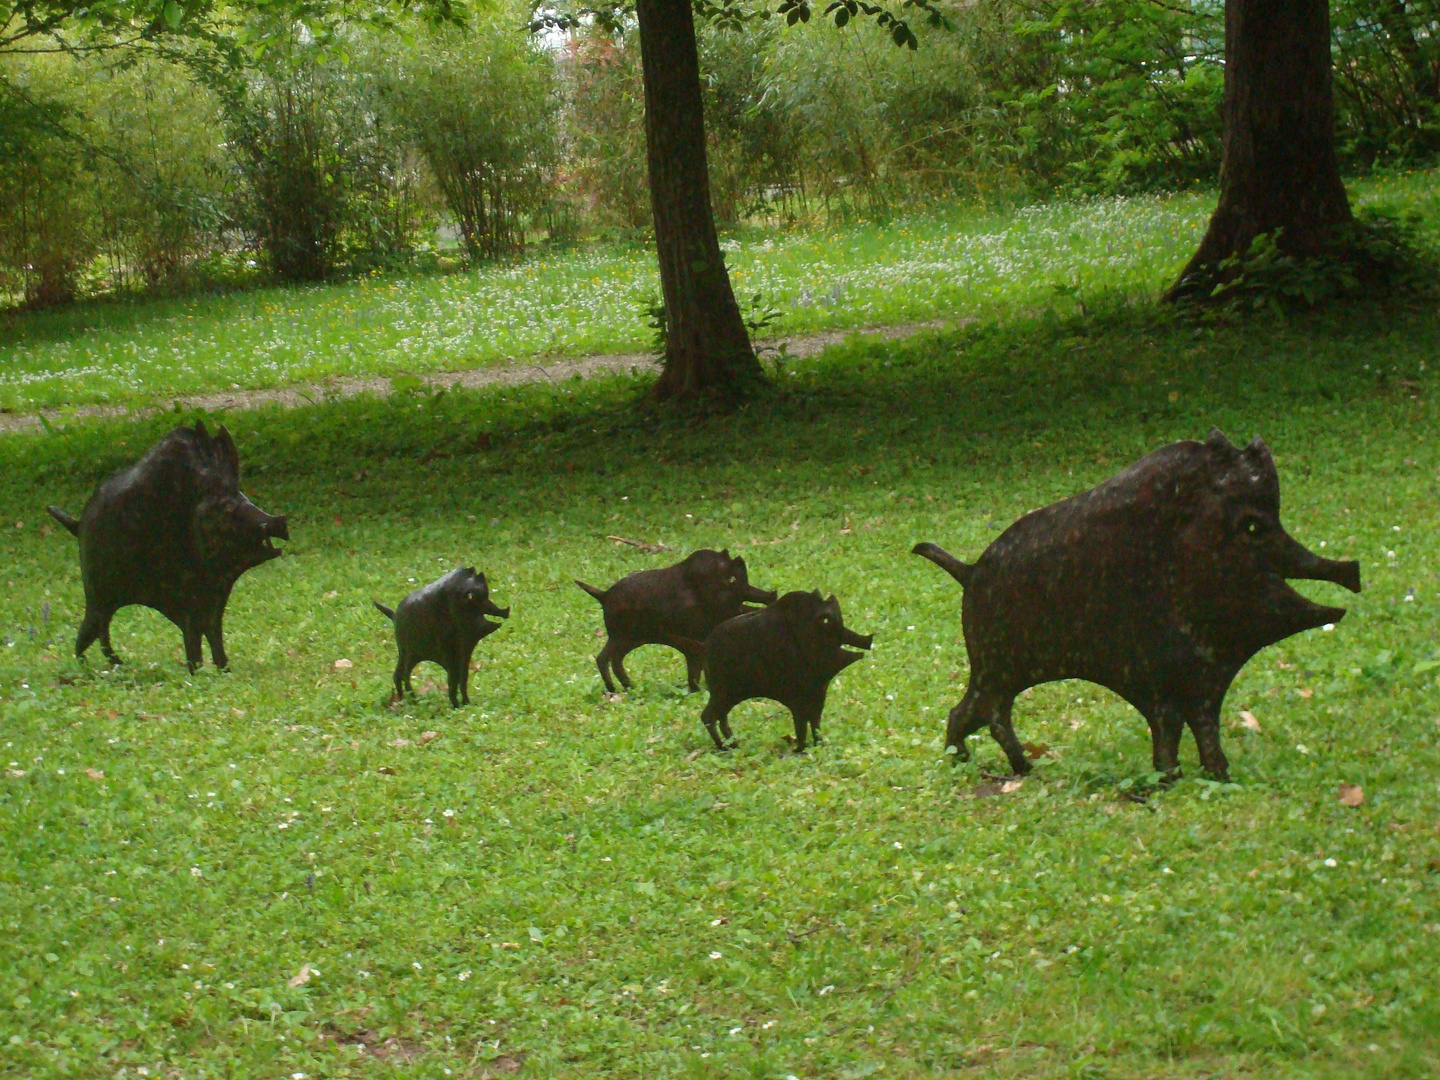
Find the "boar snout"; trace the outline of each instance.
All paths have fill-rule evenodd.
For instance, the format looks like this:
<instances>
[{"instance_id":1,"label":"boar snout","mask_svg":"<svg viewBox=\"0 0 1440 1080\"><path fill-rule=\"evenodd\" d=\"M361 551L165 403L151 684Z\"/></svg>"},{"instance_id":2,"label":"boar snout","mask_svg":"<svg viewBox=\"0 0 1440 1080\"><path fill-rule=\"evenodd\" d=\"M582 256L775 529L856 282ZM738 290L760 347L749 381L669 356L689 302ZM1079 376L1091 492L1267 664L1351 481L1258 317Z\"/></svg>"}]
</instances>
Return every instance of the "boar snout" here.
<instances>
[{"instance_id":1,"label":"boar snout","mask_svg":"<svg viewBox=\"0 0 1440 1080\"><path fill-rule=\"evenodd\" d=\"M1361 593L1360 568L1358 561L1338 561L1320 557L1286 534L1279 542L1271 560L1276 571L1288 579L1328 581L1339 585L1354 593Z\"/></svg>"},{"instance_id":2,"label":"boar snout","mask_svg":"<svg viewBox=\"0 0 1440 1080\"><path fill-rule=\"evenodd\" d=\"M873 646L873 635L861 635L848 628L843 628L842 633L842 644L855 648L868 650Z\"/></svg>"},{"instance_id":3,"label":"boar snout","mask_svg":"<svg viewBox=\"0 0 1440 1080\"><path fill-rule=\"evenodd\" d=\"M510 615L510 607L500 608L491 601L487 600L483 609L485 614L501 618L508 618Z\"/></svg>"},{"instance_id":4,"label":"boar snout","mask_svg":"<svg viewBox=\"0 0 1440 1080\"><path fill-rule=\"evenodd\" d=\"M287 520L283 514L279 516L272 516L266 524L265 529L267 535L273 538L290 541Z\"/></svg>"},{"instance_id":5,"label":"boar snout","mask_svg":"<svg viewBox=\"0 0 1440 1080\"><path fill-rule=\"evenodd\" d=\"M774 603L779 593L773 590L762 590L747 583L742 587L741 594L742 601L767 605Z\"/></svg>"}]
</instances>

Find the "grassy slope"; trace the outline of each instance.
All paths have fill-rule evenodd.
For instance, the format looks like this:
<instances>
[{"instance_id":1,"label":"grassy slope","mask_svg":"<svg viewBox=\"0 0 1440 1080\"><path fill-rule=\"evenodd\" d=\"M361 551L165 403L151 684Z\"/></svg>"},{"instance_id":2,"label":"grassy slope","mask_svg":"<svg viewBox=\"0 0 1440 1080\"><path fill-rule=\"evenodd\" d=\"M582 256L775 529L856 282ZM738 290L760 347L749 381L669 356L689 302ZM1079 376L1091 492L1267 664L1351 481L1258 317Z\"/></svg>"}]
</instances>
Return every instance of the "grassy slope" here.
<instances>
[{"instance_id":1,"label":"grassy slope","mask_svg":"<svg viewBox=\"0 0 1440 1080\"><path fill-rule=\"evenodd\" d=\"M1440 1070L1440 843L1436 821L1440 599L1434 362L1440 354L1440 317L1401 309L1246 330L1169 326L1132 314L978 327L895 346L855 344L803 365L770 402L691 426L634 408L630 383L355 402L232 417L256 501L291 518L291 555L244 578L229 608L231 674L184 674L177 631L135 608L117 619L118 672L79 666L67 653L81 601L71 537L39 526L49 500L79 510L92 482L160 434L164 421L1 440L0 730L0 1005L0 1070L19 1077L88 1076L144 1065L154 1075L276 1077L484 1075L522 1064L530 1076L1424 1076ZM1016 793L976 799L982 771L1004 761L985 735L970 766L941 760L941 722L964 682L957 586L906 550L923 537L972 556L1016 514L1086 487L1167 439L1202 435L1213 422L1238 438L1262 431L1278 456L1289 528L1303 542L1363 560L1364 595L1307 587L1352 609L1335 631L1295 637L1253 660L1225 703L1236 788L1200 782L1188 736L1181 757L1192 777L1142 807L1120 787L1149 769L1146 727L1128 707L1086 683L1043 686L1016 707L1020 736L1055 748ZM593 667L598 610L569 580L603 581L667 560L608 543L606 534L744 550L757 584L836 591L852 624L879 644L831 693L825 747L800 759L783 753L787 718L758 702L737 711L738 752L710 753L676 653L643 649L630 664L636 692L606 703ZM470 709L451 713L437 682L398 712L383 708L393 656L387 625L370 606L461 562L480 564L515 617L480 648ZM1362 809L1337 803L1340 781L1364 784Z\"/></svg>"},{"instance_id":2,"label":"grassy slope","mask_svg":"<svg viewBox=\"0 0 1440 1080\"><path fill-rule=\"evenodd\" d=\"M228 296L88 305L64 312L0 319L0 408L19 410L92 402L145 403L184 393L270 387L346 375L383 376L496 365L546 352L563 355L644 349L651 340L644 309L658 292L652 253L639 247L595 246L449 276L373 278L340 285L264 289ZM1196 245L1210 208L1207 198L1186 195L1048 205L1008 213L966 209L916 214L891 223L793 233L745 230L727 243L736 291L747 301L758 292L786 314L771 332L788 333L889 324L937 317L1012 313L1048 303L1058 285L1078 289L1088 299L1105 290L1150 296L1166 284ZM1419 209L1440 223L1440 197L1433 172L1356 184L1356 201Z\"/></svg>"}]
</instances>

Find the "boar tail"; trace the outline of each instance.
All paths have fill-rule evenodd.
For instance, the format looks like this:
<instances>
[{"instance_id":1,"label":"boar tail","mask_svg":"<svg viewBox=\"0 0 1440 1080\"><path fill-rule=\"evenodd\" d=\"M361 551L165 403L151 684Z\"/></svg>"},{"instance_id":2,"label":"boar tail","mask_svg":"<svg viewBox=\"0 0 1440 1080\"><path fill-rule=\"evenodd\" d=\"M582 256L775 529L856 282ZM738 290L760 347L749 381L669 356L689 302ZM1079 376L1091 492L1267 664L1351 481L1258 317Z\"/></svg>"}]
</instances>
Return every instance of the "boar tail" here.
<instances>
[{"instance_id":1,"label":"boar tail","mask_svg":"<svg viewBox=\"0 0 1440 1080\"><path fill-rule=\"evenodd\" d=\"M73 535L78 537L80 522L75 518L56 506L47 506L47 512Z\"/></svg>"},{"instance_id":2,"label":"boar tail","mask_svg":"<svg viewBox=\"0 0 1440 1080\"><path fill-rule=\"evenodd\" d=\"M923 557L941 567L963 586L968 586L974 571L974 566L957 559L935 543L923 542L912 547L912 553Z\"/></svg>"},{"instance_id":3,"label":"boar tail","mask_svg":"<svg viewBox=\"0 0 1440 1080\"><path fill-rule=\"evenodd\" d=\"M606 591L598 589L593 586L575 579L575 584L587 593L603 604Z\"/></svg>"},{"instance_id":4,"label":"boar tail","mask_svg":"<svg viewBox=\"0 0 1440 1080\"><path fill-rule=\"evenodd\" d=\"M393 621L396 613L393 609L382 604L377 601L372 601L373 605L388 618Z\"/></svg>"}]
</instances>

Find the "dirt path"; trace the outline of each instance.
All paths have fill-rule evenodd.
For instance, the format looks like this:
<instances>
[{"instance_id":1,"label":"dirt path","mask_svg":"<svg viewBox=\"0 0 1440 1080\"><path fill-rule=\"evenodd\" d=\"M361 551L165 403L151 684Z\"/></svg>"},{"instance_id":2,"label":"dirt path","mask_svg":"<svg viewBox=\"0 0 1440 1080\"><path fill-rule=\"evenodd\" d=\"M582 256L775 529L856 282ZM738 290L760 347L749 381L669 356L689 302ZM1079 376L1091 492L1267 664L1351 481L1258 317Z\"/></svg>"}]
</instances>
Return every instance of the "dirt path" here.
<instances>
[{"instance_id":1,"label":"dirt path","mask_svg":"<svg viewBox=\"0 0 1440 1080\"><path fill-rule=\"evenodd\" d=\"M87 405L41 410L39 414L0 413L0 434L28 431L40 427L40 415L49 423L89 417L146 417L177 406L181 412L198 409L210 412L246 410L272 404L289 407L369 393L385 397L392 390L389 377L334 378L318 383L269 389L178 396L172 405L135 407ZM470 388L526 384L549 380L556 383L576 377L585 378L610 374L633 374L655 370L652 353L624 353L553 359L547 361L426 374L417 377L426 385ZM937 320L871 328L822 332L764 341L757 347L762 355L775 355L783 347L792 358L807 358L854 335L876 335L889 340L904 338L924 330L965 324L968 320Z\"/></svg>"}]
</instances>

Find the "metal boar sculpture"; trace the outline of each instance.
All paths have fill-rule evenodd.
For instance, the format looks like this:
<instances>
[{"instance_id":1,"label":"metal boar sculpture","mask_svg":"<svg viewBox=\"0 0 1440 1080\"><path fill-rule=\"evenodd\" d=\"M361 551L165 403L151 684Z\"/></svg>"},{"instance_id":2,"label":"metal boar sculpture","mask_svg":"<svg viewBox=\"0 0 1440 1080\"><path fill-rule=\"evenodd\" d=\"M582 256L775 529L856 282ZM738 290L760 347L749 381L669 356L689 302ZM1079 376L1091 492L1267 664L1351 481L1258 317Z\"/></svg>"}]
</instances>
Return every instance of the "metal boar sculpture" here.
<instances>
[{"instance_id":1,"label":"metal boar sculpture","mask_svg":"<svg viewBox=\"0 0 1440 1080\"><path fill-rule=\"evenodd\" d=\"M281 555L271 539L289 540L286 518L262 512L239 490L239 452L224 425L212 437L198 420L194 428L176 427L135 464L112 475L95 489L79 520L51 505L48 512L78 538L86 609L76 640L76 655L81 657L98 636L106 659L120 663L110 641L110 623L118 608L138 603L156 610L182 629L187 665L193 673L203 662L201 638L208 639L215 666L227 668L221 621L233 585L244 572Z\"/></svg>"},{"instance_id":2,"label":"metal boar sculpture","mask_svg":"<svg viewBox=\"0 0 1440 1080\"><path fill-rule=\"evenodd\" d=\"M1280 523L1279 479L1271 454L1259 436L1241 450L1214 429L1204 442L1182 441L1158 449L1096 488L1023 516L999 536L972 566L927 542L912 550L947 570L964 588L962 623L972 672L966 694L949 714L946 742L964 760L966 737L987 725L1016 775L1031 768L1010 722L1013 698L1031 685L1076 677L1110 688L1142 713L1151 729L1154 770L1172 778L1178 775L1177 748L1185 725L1194 733L1203 769L1217 779L1228 779L1228 763L1220 745L1219 717L1222 700L1241 667L1258 651L1295 633L1338 621L1346 611L1313 603L1286 585L1286 578L1331 581L1359 593L1359 563L1321 559L1289 536Z\"/></svg>"}]
</instances>

